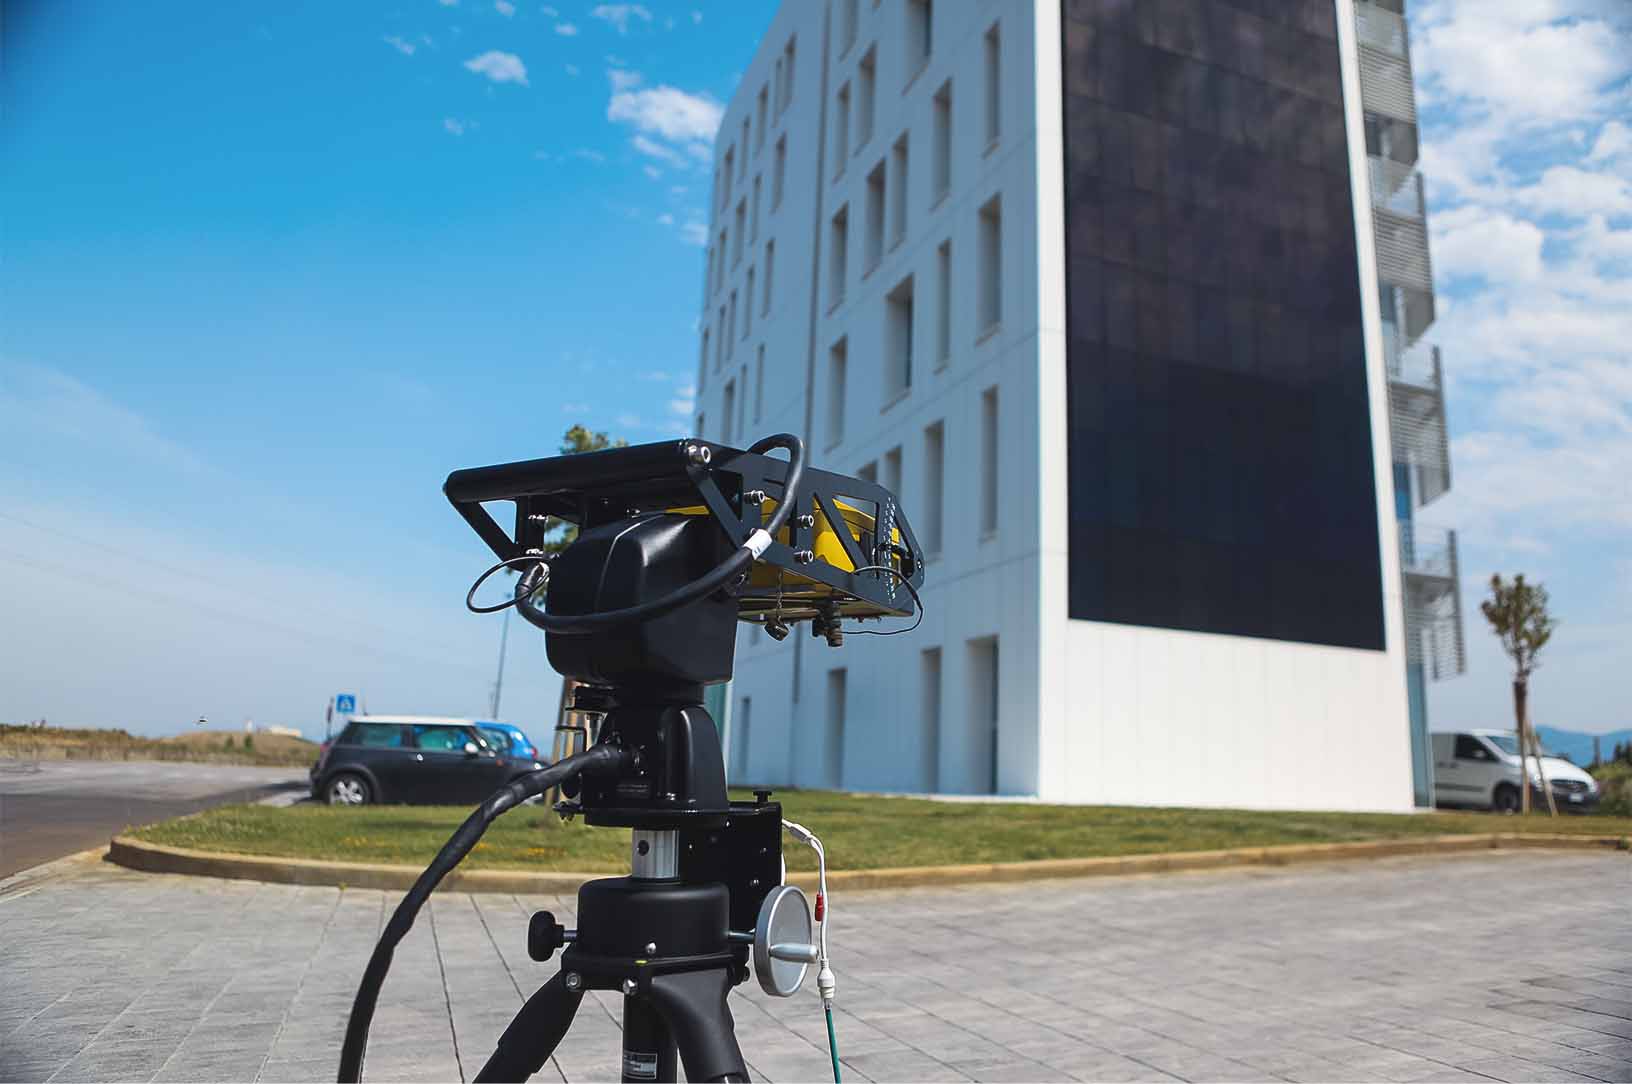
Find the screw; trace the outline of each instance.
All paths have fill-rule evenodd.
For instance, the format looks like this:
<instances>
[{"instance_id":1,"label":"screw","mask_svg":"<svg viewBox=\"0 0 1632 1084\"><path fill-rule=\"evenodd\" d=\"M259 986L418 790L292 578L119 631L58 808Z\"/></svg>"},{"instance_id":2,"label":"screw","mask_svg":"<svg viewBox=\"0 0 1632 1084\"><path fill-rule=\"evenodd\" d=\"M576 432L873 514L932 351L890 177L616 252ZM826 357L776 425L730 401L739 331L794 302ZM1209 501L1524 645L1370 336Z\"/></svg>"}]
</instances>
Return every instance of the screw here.
<instances>
[{"instance_id":1,"label":"screw","mask_svg":"<svg viewBox=\"0 0 1632 1084\"><path fill-rule=\"evenodd\" d=\"M641 840L636 845L636 850L639 855L644 856L649 853L650 847L649 841Z\"/></svg>"},{"instance_id":2,"label":"screw","mask_svg":"<svg viewBox=\"0 0 1632 1084\"><path fill-rule=\"evenodd\" d=\"M657 945L653 942L648 942L645 948L645 952L649 955L655 955L657 951Z\"/></svg>"},{"instance_id":3,"label":"screw","mask_svg":"<svg viewBox=\"0 0 1632 1084\"><path fill-rule=\"evenodd\" d=\"M756 504L763 503L767 498L766 492L756 489L748 491L744 494L744 500L749 503Z\"/></svg>"},{"instance_id":4,"label":"screw","mask_svg":"<svg viewBox=\"0 0 1632 1084\"><path fill-rule=\"evenodd\" d=\"M622 985L622 992L627 996L634 996L638 989L638 984L632 979L624 979Z\"/></svg>"},{"instance_id":5,"label":"screw","mask_svg":"<svg viewBox=\"0 0 1632 1084\"><path fill-rule=\"evenodd\" d=\"M805 564L813 561L815 556L812 550L799 550L794 553L794 557L797 563Z\"/></svg>"},{"instance_id":6,"label":"screw","mask_svg":"<svg viewBox=\"0 0 1632 1084\"><path fill-rule=\"evenodd\" d=\"M564 979L567 990L576 991L582 987L582 978L580 974L575 972L569 972Z\"/></svg>"},{"instance_id":7,"label":"screw","mask_svg":"<svg viewBox=\"0 0 1632 1084\"><path fill-rule=\"evenodd\" d=\"M686 457L692 464L701 466L709 464L711 460L711 451L707 446L696 444L687 444L685 451Z\"/></svg>"},{"instance_id":8,"label":"screw","mask_svg":"<svg viewBox=\"0 0 1632 1084\"><path fill-rule=\"evenodd\" d=\"M814 526L815 522L815 517L810 514L803 514L797 517L797 525L803 528L810 528Z\"/></svg>"}]
</instances>

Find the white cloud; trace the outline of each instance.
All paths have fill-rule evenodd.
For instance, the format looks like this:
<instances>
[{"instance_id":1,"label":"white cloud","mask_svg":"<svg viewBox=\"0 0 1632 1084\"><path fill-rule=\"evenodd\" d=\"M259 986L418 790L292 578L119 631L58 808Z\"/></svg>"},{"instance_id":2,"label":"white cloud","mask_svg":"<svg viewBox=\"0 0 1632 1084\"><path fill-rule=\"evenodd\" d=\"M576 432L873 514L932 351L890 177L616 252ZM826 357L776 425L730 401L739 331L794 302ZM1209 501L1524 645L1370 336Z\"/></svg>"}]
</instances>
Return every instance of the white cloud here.
<instances>
[{"instance_id":1,"label":"white cloud","mask_svg":"<svg viewBox=\"0 0 1632 1084\"><path fill-rule=\"evenodd\" d=\"M465 62L464 66L471 71L484 76L495 83L515 83L525 86L529 85L525 65L517 55L496 50L491 50Z\"/></svg>"},{"instance_id":2,"label":"white cloud","mask_svg":"<svg viewBox=\"0 0 1632 1084\"><path fill-rule=\"evenodd\" d=\"M688 384L676 390L675 397L670 400L668 405L670 413L678 416L689 417L694 411L696 403L696 390L694 386Z\"/></svg>"},{"instance_id":3,"label":"white cloud","mask_svg":"<svg viewBox=\"0 0 1632 1084\"><path fill-rule=\"evenodd\" d=\"M413 43L395 35L389 35L381 39L403 55L412 56L416 52L417 46Z\"/></svg>"},{"instance_id":4,"label":"white cloud","mask_svg":"<svg viewBox=\"0 0 1632 1084\"><path fill-rule=\"evenodd\" d=\"M565 71L569 76L576 77L580 74L580 70L577 65L567 64L563 67Z\"/></svg>"},{"instance_id":5,"label":"white cloud","mask_svg":"<svg viewBox=\"0 0 1632 1084\"><path fill-rule=\"evenodd\" d=\"M204 466L186 446L162 434L151 420L61 370L45 366L0 359L0 427L13 451L43 445L48 438L81 450L92 449L117 455L122 461L134 457L193 472Z\"/></svg>"},{"instance_id":6,"label":"white cloud","mask_svg":"<svg viewBox=\"0 0 1632 1084\"><path fill-rule=\"evenodd\" d=\"M579 33L578 26L569 22L564 22L555 25L555 33L561 36L565 36L570 37L575 36Z\"/></svg>"},{"instance_id":7,"label":"white cloud","mask_svg":"<svg viewBox=\"0 0 1632 1084\"><path fill-rule=\"evenodd\" d=\"M1547 168L1535 184L1520 189L1513 194L1519 202L1544 214L1554 214L1572 218L1598 214L1612 217L1632 214L1632 185L1625 176L1610 172L1595 172L1568 165L1558 165Z\"/></svg>"},{"instance_id":8,"label":"white cloud","mask_svg":"<svg viewBox=\"0 0 1632 1084\"><path fill-rule=\"evenodd\" d=\"M459 0L438 0L442 7L452 7L457 6Z\"/></svg>"},{"instance_id":9,"label":"white cloud","mask_svg":"<svg viewBox=\"0 0 1632 1084\"><path fill-rule=\"evenodd\" d=\"M1614 161L1632 156L1632 129L1619 121L1611 120L1602 127L1590 152L1586 160L1594 163Z\"/></svg>"},{"instance_id":10,"label":"white cloud","mask_svg":"<svg viewBox=\"0 0 1632 1084\"><path fill-rule=\"evenodd\" d=\"M546 5L540 9L542 14L548 17L553 18L558 17L560 13L554 6Z\"/></svg>"},{"instance_id":11,"label":"white cloud","mask_svg":"<svg viewBox=\"0 0 1632 1084\"><path fill-rule=\"evenodd\" d=\"M664 144L658 142L638 133L632 140L632 145L640 153L657 159L677 168L684 168L688 163L686 157L681 153Z\"/></svg>"},{"instance_id":12,"label":"white cloud","mask_svg":"<svg viewBox=\"0 0 1632 1084\"><path fill-rule=\"evenodd\" d=\"M1434 233L1432 252L1435 271L1446 278L1471 277L1508 282L1532 282L1541 276L1544 233L1537 225L1470 205L1434 214L1430 220Z\"/></svg>"},{"instance_id":13,"label":"white cloud","mask_svg":"<svg viewBox=\"0 0 1632 1084\"><path fill-rule=\"evenodd\" d=\"M621 428L626 429L639 429L644 427L640 417L632 413L622 413L617 416L615 420L617 425Z\"/></svg>"},{"instance_id":14,"label":"white cloud","mask_svg":"<svg viewBox=\"0 0 1632 1084\"><path fill-rule=\"evenodd\" d=\"M628 33L631 20L636 19L648 23L652 21L652 14L647 8L640 4L617 3L619 4L599 4L589 12L592 17L605 21L614 27L620 35Z\"/></svg>"},{"instance_id":15,"label":"white cloud","mask_svg":"<svg viewBox=\"0 0 1632 1084\"><path fill-rule=\"evenodd\" d=\"M691 221L681 227L680 234L683 241L696 247L706 247L707 241L707 225L699 221Z\"/></svg>"},{"instance_id":16,"label":"white cloud","mask_svg":"<svg viewBox=\"0 0 1632 1084\"><path fill-rule=\"evenodd\" d=\"M516 10L516 5L508 0L495 0L494 5L495 10L507 18L512 17Z\"/></svg>"},{"instance_id":17,"label":"white cloud","mask_svg":"<svg viewBox=\"0 0 1632 1084\"><path fill-rule=\"evenodd\" d=\"M699 10L692 10L691 15L692 23L700 25L703 20L703 13Z\"/></svg>"},{"instance_id":18,"label":"white cloud","mask_svg":"<svg viewBox=\"0 0 1632 1084\"><path fill-rule=\"evenodd\" d=\"M654 180L662 179L662 172L658 167L647 164L643 168L643 172L650 178Z\"/></svg>"},{"instance_id":19,"label":"white cloud","mask_svg":"<svg viewBox=\"0 0 1632 1084\"><path fill-rule=\"evenodd\" d=\"M448 117L443 119L443 127L446 132L455 136L462 136L466 131L467 125L462 121L453 117Z\"/></svg>"},{"instance_id":20,"label":"white cloud","mask_svg":"<svg viewBox=\"0 0 1632 1084\"><path fill-rule=\"evenodd\" d=\"M601 164L605 162L605 155L598 151L587 148L578 148L571 152L572 156L592 163Z\"/></svg>"},{"instance_id":21,"label":"white cloud","mask_svg":"<svg viewBox=\"0 0 1632 1084\"><path fill-rule=\"evenodd\" d=\"M671 213L663 213L658 215L656 220L659 224L673 226L675 221Z\"/></svg>"},{"instance_id":22,"label":"white cloud","mask_svg":"<svg viewBox=\"0 0 1632 1084\"><path fill-rule=\"evenodd\" d=\"M607 109L608 119L633 125L639 132L664 138L673 142L711 144L723 113L721 104L706 94L692 94L668 85L642 89L637 87L638 77L628 82L630 73L615 71L611 74L615 89Z\"/></svg>"}]
</instances>

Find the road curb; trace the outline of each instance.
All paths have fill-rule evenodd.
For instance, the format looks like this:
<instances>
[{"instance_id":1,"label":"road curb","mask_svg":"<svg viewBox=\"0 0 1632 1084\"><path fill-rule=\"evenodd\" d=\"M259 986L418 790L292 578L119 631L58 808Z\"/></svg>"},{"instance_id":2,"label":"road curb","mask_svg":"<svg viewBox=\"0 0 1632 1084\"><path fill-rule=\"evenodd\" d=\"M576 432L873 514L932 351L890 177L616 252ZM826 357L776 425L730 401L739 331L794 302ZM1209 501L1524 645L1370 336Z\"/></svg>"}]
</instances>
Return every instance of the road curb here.
<instances>
[{"instance_id":1,"label":"road curb","mask_svg":"<svg viewBox=\"0 0 1632 1084\"><path fill-rule=\"evenodd\" d=\"M1626 837L1549 834L1492 833L1344 843L1303 844L1205 851L927 867L909 867L829 871L829 888L868 889L987 884L1051 879L1146 874L1453 853L1512 848L1628 850ZM106 856L110 862L135 870L277 883L394 890L407 890L422 871L409 866L282 858L176 848L118 835L112 841ZM611 875L604 873L455 870L441 883L442 890L539 895L575 893L584 881ZM815 888L815 873L790 873L788 883Z\"/></svg>"}]
</instances>

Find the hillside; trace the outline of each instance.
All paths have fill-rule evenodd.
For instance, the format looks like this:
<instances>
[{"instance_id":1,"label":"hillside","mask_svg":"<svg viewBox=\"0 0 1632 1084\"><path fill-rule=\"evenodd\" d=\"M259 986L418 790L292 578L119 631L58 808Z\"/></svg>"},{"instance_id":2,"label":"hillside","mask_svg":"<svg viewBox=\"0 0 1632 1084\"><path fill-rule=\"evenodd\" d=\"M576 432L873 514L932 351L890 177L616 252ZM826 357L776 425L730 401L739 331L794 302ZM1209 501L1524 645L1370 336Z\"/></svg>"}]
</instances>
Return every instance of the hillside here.
<instances>
[{"instance_id":1,"label":"hillside","mask_svg":"<svg viewBox=\"0 0 1632 1084\"><path fill-rule=\"evenodd\" d=\"M60 760L64 759L177 761L272 766L306 766L315 759L318 747L315 743L286 736L256 733L247 749L243 732L200 730L166 738L139 737L121 729L85 729L0 725L0 758L30 760Z\"/></svg>"}]
</instances>

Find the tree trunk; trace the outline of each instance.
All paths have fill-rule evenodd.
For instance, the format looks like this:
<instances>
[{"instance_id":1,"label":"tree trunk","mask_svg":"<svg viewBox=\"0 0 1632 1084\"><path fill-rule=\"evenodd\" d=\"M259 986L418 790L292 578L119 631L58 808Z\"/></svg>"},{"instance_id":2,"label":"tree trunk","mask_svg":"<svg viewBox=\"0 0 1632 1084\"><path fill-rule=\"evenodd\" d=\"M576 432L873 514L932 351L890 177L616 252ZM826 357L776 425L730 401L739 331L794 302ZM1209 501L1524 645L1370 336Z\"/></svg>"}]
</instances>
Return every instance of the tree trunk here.
<instances>
[{"instance_id":1,"label":"tree trunk","mask_svg":"<svg viewBox=\"0 0 1632 1084\"><path fill-rule=\"evenodd\" d=\"M1527 683L1522 679L1516 679L1513 683L1514 706L1521 773L1519 784L1521 800L1521 815L1528 815L1531 806L1528 767L1529 748L1527 741Z\"/></svg>"},{"instance_id":2,"label":"tree trunk","mask_svg":"<svg viewBox=\"0 0 1632 1084\"><path fill-rule=\"evenodd\" d=\"M1556 818L1558 814L1556 801L1550 787L1550 782L1547 778L1538 736L1527 718L1527 729L1536 760L1542 790L1547 802L1550 816Z\"/></svg>"}]
</instances>

